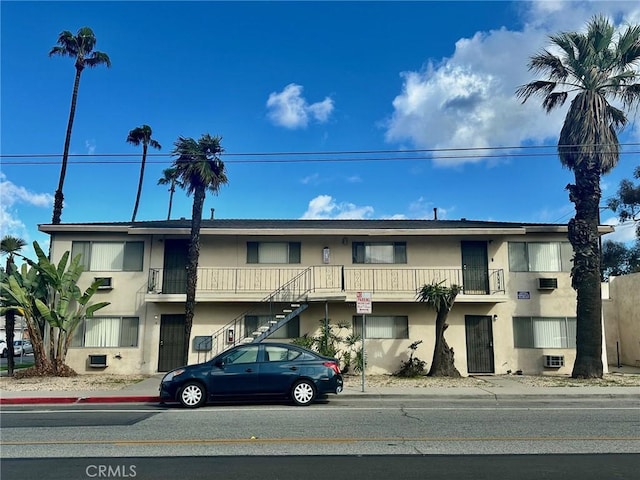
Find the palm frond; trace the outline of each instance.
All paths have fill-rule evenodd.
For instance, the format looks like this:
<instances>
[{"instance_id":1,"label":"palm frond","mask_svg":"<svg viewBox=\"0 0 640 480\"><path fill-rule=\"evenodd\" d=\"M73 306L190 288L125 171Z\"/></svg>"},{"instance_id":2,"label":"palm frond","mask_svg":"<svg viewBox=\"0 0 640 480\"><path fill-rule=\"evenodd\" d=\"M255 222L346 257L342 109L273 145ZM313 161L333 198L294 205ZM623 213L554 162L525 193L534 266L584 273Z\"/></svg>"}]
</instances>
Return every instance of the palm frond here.
<instances>
[{"instance_id":1,"label":"palm frond","mask_svg":"<svg viewBox=\"0 0 640 480\"><path fill-rule=\"evenodd\" d=\"M564 105L568 97L568 92L565 91L561 92L557 92L551 93L544 98L542 105L547 113L557 107Z\"/></svg>"},{"instance_id":2,"label":"palm frond","mask_svg":"<svg viewBox=\"0 0 640 480\"><path fill-rule=\"evenodd\" d=\"M84 65L85 65L91 68L101 65L106 65L109 69L111 66L111 62L109 57L106 53L100 52L92 52L90 56L84 59Z\"/></svg>"}]
</instances>

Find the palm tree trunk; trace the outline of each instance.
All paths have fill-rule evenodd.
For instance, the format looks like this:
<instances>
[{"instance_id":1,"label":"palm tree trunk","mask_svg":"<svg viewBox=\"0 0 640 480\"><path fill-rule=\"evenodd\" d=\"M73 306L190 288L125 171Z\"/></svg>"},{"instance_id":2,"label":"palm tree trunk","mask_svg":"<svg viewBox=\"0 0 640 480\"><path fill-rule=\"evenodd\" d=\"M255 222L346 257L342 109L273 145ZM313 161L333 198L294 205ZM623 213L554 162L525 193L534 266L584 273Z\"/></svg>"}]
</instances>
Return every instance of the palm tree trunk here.
<instances>
[{"instance_id":1,"label":"palm tree trunk","mask_svg":"<svg viewBox=\"0 0 640 480\"><path fill-rule=\"evenodd\" d=\"M136 217L139 205L143 183L144 174L146 161L147 151L148 147L146 143L143 143L143 152L139 180L136 198L132 218L132 222L135 222Z\"/></svg>"},{"instance_id":2,"label":"palm tree trunk","mask_svg":"<svg viewBox=\"0 0 640 480\"><path fill-rule=\"evenodd\" d=\"M76 107L80 78L82 71L83 70L76 67L76 71L69 117L64 147L62 163L58 187L55 193L52 223L55 224L60 224L64 198L63 189L66 173L71 136Z\"/></svg>"},{"instance_id":3,"label":"palm tree trunk","mask_svg":"<svg viewBox=\"0 0 640 480\"><path fill-rule=\"evenodd\" d=\"M574 261L572 271L572 285L577 293L577 320L576 359L572 373L572 378L601 378L603 374L602 351L602 323L601 316L602 308L600 274L600 254L598 228L599 221L600 181L600 172L595 166L598 162L586 161L574 169L576 184L568 186L571 201L575 203L576 215L568 224L568 236L574 251Z\"/></svg>"},{"instance_id":4,"label":"palm tree trunk","mask_svg":"<svg viewBox=\"0 0 640 480\"><path fill-rule=\"evenodd\" d=\"M185 326L184 349L184 364L188 364L188 358L190 346L190 339L195 309L195 301L197 282L197 271L199 256L199 239L202 214L205 197L205 185L200 185L195 188L192 212L192 216L190 240L188 249L187 268L187 280L185 310Z\"/></svg>"},{"instance_id":5,"label":"palm tree trunk","mask_svg":"<svg viewBox=\"0 0 640 480\"><path fill-rule=\"evenodd\" d=\"M431 367L427 376L437 376L460 377L459 371L455 368L454 361L454 354L453 349L449 347L444 337L444 333L448 327L446 323L449 311L448 309L444 308L437 311L436 322L436 331L435 344Z\"/></svg>"},{"instance_id":6,"label":"palm tree trunk","mask_svg":"<svg viewBox=\"0 0 640 480\"><path fill-rule=\"evenodd\" d=\"M170 196L169 203L167 220L170 220L170 218L172 207L173 198L175 191L175 182L172 181L171 187L170 190Z\"/></svg>"},{"instance_id":7,"label":"palm tree trunk","mask_svg":"<svg viewBox=\"0 0 640 480\"><path fill-rule=\"evenodd\" d=\"M15 310L8 310L5 315L5 332L7 347L7 372L8 376L13 376L14 372L15 364L13 344L14 340L15 324Z\"/></svg>"}]
</instances>

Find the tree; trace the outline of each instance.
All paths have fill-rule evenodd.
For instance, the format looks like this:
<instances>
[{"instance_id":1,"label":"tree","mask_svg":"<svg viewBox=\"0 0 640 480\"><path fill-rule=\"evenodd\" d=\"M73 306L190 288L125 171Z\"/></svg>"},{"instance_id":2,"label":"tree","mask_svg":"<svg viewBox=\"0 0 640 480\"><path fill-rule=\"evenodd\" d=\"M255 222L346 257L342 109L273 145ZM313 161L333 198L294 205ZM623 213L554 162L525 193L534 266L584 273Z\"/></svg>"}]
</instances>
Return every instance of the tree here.
<instances>
[{"instance_id":1,"label":"tree","mask_svg":"<svg viewBox=\"0 0 640 480\"><path fill-rule=\"evenodd\" d=\"M218 136L213 137L207 133L202 135L198 141L180 136L175 143L173 155L177 156L173 165L176 170L176 176L189 196L193 193L193 200L191 228L187 259L187 280L185 310L185 328L184 363L187 363L191 332L195 308L195 297L197 282L197 270L200 246L199 241L203 207L207 190L217 195L221 186L228 183L224 164L218 156L224 151L220 143L222 138Z\"/></svg>"},{"instance_id":2,"label":"tree","mask_svg":"<svg viewBox=\"0 0 640 480\"><path fill-rule=\"evenodd\" d=\"M545 80L537 80L518 88L515 94L525 102L533 95L542 96L542 106L547 113L564 105L570 95L574 97L570 104L558 141L558 152L561 164L574 172L575 184L567 185L570 201L575 204L575 216L568 223L568 238L573 247L572 287L577 291L577 313L576 358L572 373L573 378L601 378L603 374L601 313L602 305L600 286L599 205L601 197L600 178L618 163L620 147L617 134L628 122L626 113L609 102L618 99L624 108L630 109L640 102L640 74L636 68L640 58L640 26L629 26L618 32L605 16L595 16L588 22L586 33L565 32L550 36L550 42L560 53L556 55L547 50L532 56L528 65L530 71L544 74Z\"/></svg>"},{"instance_id":3,"label":"tree","mask_svg":"<svg viewBox=\"0 0 640 480\"><path fill-rule=\"evenodd\" d=\"M96 38L92 30L88 27L81 27L75 36L69 31L60 32L56 45L49 52L50 57L56 55L74 57L76 71L72 95L70 111L66 133L61 170L58 187L55 193L52 224L60 224L64 198L63 190L67 167L72 129L75 115L76 105L81 74L85 67L92 68L101 65L112 66L107 53L92 51L96 43Z\"/></svg>"},{"instance_id":4,"label":"tree","mask_svg":"<svg viewBox=\"0 0 640 480\"><path fill-rule=\"evenodd\" d=\"M16 268L14 260L14 255L20 251L27 244L23 239L8 235L3 237L0 243L0 253L7 256L5 272L9 276ZM7 345L7 372L9 376L13 376L15 364L14 357L14 351L12 347L14 340L16 309L8 309L5 313L5 333Z\"/></svg>"},{"instance_id":5,"label":"tree","mask_svg":"<svg viewBox=\"0 0 640 480\"><path fill-rule=\"evenodd\" d=\"M137 146L141 144L143 148L141 166L137 193L132 218L132 222L135 222L142 190L146 160L149 145L150 147L157 149L161 149L161 145L156 140L151 138L152 134L152 129L147 125L142 125L141 127L137 127L129 132L128 136L126 141L131 144Z\"/></svg>"},{"instance_id":6,"label":"tree","mask_svg":"<svg viewBox=\"0 0 640 480\"><path fill-rule=\"evenodd\" d=\"M176 188L177 187L184 188L184 186L180 180L177 175L177 169L172 167L163 170L163 176L158 181L158 185L170 185L169 190L170 194L167 220L170 220L173 198Z\"/></svg>"},{"instance_id":7,"label":"tree","mask_svg":"<svg viewBox=\"0 0 640 480\"><path fill-rule=\"evenodd\" d=\"M607 204L608 208L617 213L621 222L631 221L636 222L636 237L640 239L640 183L634 186L633 182L627 179L623 179L620 183L617 196L609 200ZM634 177L640 180L640 165L634 169Z\"/></svg>"},{"instance_id":8,"label":"tree","mask_svg":"<svg viewBox=\"0 0 640 480\"><path fill-rule=\"evenodd\" d=\"M2 308L3 313L10 308L22 310L34 348L35 367L24 375L53 375L66 376L76 374L65 363L66 355L76 328L85 318L91 318L96 311L107 306L109 302L90 303L91 299L103 282L99 279L94 281L83 293L77 284L83 269L80 253L69 262L70 251L64 253L57 265L50 261L36 241L33 245L38 259L37 263L23 257L31 268L27 271L27 264L23 265L21 273L9 275L1 285L8 306ZM39 319L44 319L49 325L49 350L47 355L43 337L38 327ZM46 295L41 291L44 284Z\"/></svg>"},{"instance_id":9,"label":"tree","mask_svg":"<svg viewBox=\"0 0 640 480\"><path fill-rule=\"evenodd\" d=\"M444 337L444 333L448 327L446 320L451 309L460 290L460 286L454 285L447 287L443 286L443 282L437 283L435 282L431 284L426 284L418 291L417 300L425 303L436 310L435 333L435 344L432 362L428 376L442 376L459 377L461 373L455 368L454 361L454 353L453 348L450 348Z\"/></svg>"}]
</instances>

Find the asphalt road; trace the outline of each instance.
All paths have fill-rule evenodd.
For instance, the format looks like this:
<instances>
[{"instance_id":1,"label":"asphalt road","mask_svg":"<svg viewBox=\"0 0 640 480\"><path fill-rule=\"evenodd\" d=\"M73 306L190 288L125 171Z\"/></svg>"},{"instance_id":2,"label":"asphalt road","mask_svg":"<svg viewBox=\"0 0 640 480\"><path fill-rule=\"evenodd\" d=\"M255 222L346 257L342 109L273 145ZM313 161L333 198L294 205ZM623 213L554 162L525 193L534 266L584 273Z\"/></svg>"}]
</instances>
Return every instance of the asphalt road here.
<instances>
[{"instance_id":1,"label":"asphalt road","mask_svg":"<svg viewBox=\"0 0 640 480\"><path fill-rule=\"evenodd\" d=\"M181 478L282 480L345 479L364 478L368 480L419 479L527 480L554 479L635 479L640 468L640 406L635 399L590 401L562 400L551 402L443 401L404 399L337 399L303 408L282 404L216 405L193 411L174 406L113 405L5 406L0 417L2 432L2 480L33 478L47 479L129 478L156 480Z\"/></svg>"},{"instance_id":2,"label":"asphalt road","mask_svg":"<svg viewBox=\"0 0 640 480\"><path fill-rule=\"evenodd\" d=\"M364 478L368 480L421 480L428 479L457 480L528 480L557 479L570 480L635 479L640 465L640 455L528 455L436 456L432 455L392 456L253 456L146 458L105 459L101 457L86 458L2 460L2 480L35 479L58 480L73 480L97 478L111 478L145 480L206 479L225 480L350 480Z\"/></svg>"}]
</instances>

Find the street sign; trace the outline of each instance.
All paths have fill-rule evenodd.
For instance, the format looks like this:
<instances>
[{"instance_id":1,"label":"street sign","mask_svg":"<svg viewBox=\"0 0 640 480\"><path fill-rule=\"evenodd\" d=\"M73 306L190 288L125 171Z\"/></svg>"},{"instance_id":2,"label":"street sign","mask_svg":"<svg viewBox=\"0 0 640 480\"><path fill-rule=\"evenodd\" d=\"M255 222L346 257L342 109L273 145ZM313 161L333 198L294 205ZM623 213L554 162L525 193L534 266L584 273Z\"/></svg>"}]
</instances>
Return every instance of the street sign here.
<instances>
[{"instance_id":1,"label":"street sign","mask_svg":"<svg viewBox=\"0 0 640 480\"><path fill-rule=\"evenodd\" d=\"M371 292L357 292L356 297L356 309L358 314L372 314L372 297Z\"/></svg>"}]
</instances>

